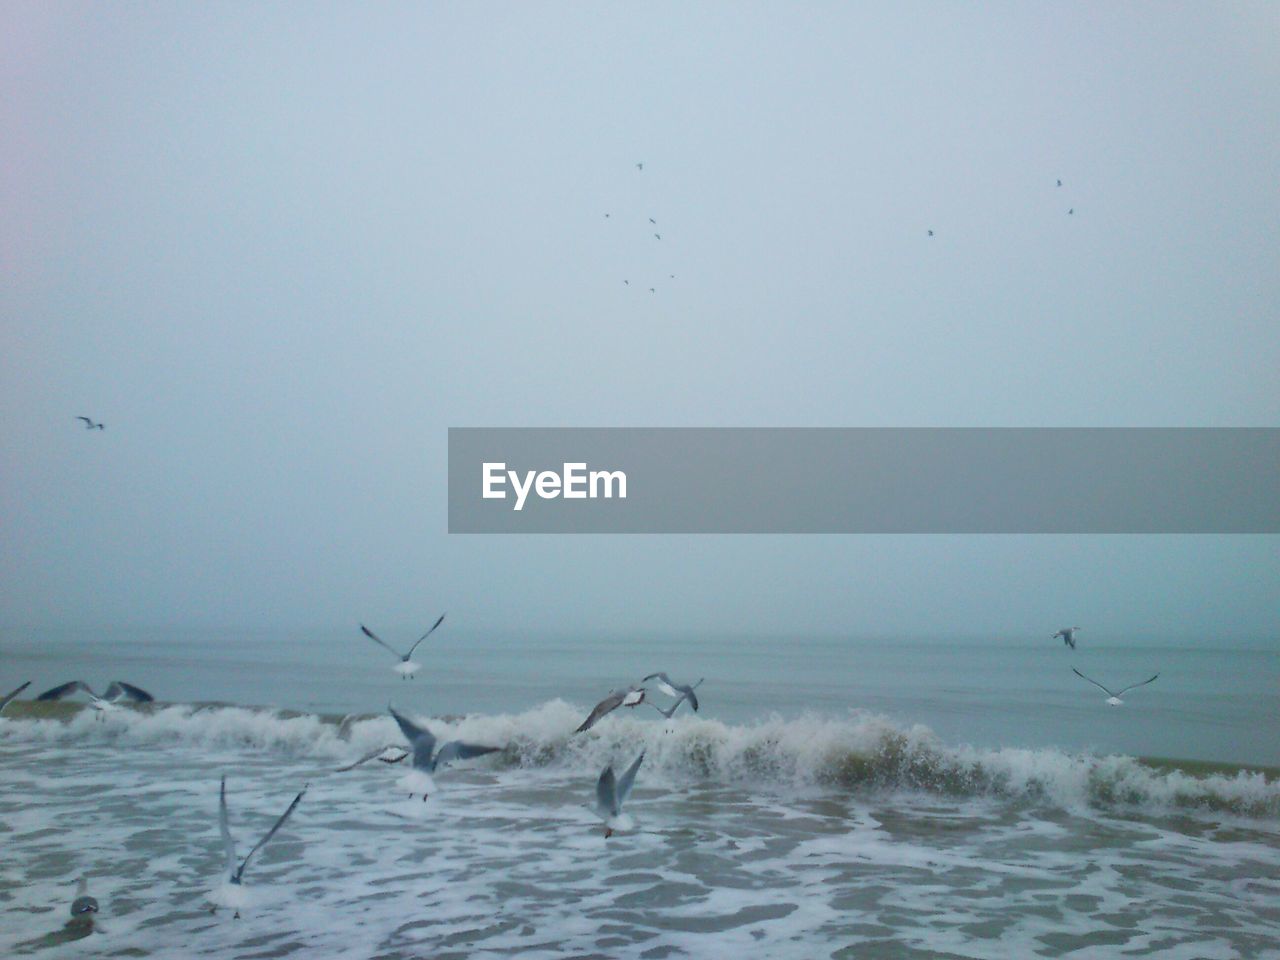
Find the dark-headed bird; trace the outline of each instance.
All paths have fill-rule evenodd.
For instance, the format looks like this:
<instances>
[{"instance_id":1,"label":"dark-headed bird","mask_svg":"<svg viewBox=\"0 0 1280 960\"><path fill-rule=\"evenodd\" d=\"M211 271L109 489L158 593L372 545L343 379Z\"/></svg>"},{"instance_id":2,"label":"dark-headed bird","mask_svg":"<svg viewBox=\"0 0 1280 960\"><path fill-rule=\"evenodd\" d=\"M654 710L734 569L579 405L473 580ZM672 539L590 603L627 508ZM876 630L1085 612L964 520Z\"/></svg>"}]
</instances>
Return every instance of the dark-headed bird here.
<instances>
[{"instance_id":1,"label":"dark-headed bird","mask_svg":"<svg viewBox=\"0 0 1280 960\"><path fill-rule=\"evenodd\" d=\"M434 632L442 623L445 618L443 613L429 630L420 637L409 649L407 653L402 654L390 646L361 623L360 628L364 635L371 639L398 657L400 661L394 668L396 672L400 674L403 679L410 679L422 666L418 663L414 662L411 658L418 646Z\"/></svg>"},{"instance_id":2,"label":"dark-headed bird","mask_svg":"<svg viewBox=\"0 0 1280 960\"><path fill-rule=\"evenodd\" d=\"M289 806L270 829L249 852L242 861L237 862L235 844L230 831L226 793L226 778L224 774L221 780L219 803L219 822L225 857L225 881L211 896L214 905L210 912L216 912L218 905L235 909L234 918L240 918L240 908L246 905L247 899L242 884L243 875L252 857L269 842L292 814L306 793L307 785L298 793Z\"/></svg>"}]
</instances>

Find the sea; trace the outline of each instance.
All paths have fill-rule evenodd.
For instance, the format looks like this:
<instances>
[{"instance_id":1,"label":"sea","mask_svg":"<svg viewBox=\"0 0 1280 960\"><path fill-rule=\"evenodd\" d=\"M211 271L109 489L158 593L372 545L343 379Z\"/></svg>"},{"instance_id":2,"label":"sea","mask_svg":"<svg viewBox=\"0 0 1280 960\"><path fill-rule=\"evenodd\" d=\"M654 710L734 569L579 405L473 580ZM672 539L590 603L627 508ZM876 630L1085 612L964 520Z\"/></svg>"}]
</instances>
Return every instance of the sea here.
<instances>
[{"instance_id":1,"label":"sea","mask_svg":"<svg viewBox=\"0 0 1280 960\"><path fill-rule=\"evenodd\" d=\"M394 657L350 627L295 631L5 628L0 631L0 695L29 679L32 685L0 717L0 956L476 958L1003 958L1059 957L1280 958L1280 638L1080 637L1076 651L1043 636L955 637L485 634L448 621L414 655L422 670L401 680ZM427 799L404 790L404 763L340 768L381 747L405 744L388 704L437 735L501 749L441 770ZM669 720L647 704L615 710L586 732L573 733L598 700L659 670L698 687L699 711L684 703ZM227 877L217 811L224 776L231 831L243 858L302 791L297 809L245 870L240 911L217 905ZM99 691L119 679L151 691L156 703L98 712L76 701L33 703L35 693L78 678ZM626 811L634 825L608 837L593 808L597 780L607 765L618 771L645 754ZM101 906L91 926L70 921L79 878ZM1159 675L1114 706L1072 668L1114 689ZM417 632L371 625L393 646L409 646ZM649 682L646 696L660 707L672 702Z\"/></svg>"}]
</instances>

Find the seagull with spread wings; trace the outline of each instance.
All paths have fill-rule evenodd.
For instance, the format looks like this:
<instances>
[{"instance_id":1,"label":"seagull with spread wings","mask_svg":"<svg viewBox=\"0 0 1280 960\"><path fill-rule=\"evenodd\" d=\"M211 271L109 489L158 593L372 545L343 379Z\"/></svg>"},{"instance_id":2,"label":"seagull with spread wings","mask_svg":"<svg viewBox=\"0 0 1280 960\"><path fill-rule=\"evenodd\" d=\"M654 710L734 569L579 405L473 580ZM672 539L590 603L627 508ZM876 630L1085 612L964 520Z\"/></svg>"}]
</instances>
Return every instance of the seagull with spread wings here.
<instances>
[{"instance_id":1,"label":"seagull with spread wings","mask_svg":"<svg viewBox=\"0 0 1280 960\"><path fill-rule=\"evenodd\" d=\"M292 814L305 794L309 785L305 785L278 820L241 861L237 861L235 844L230 831L226 793L226 778L224 774L221 780L219 803L219 822L225 856L225 881L210 895L214 905L210 912L215 913L219 905L234 908L236 920L240 917L240 908L246 905L247 899L242 883L244 873L252 857L270 841Z\"/></svg>"},{"instance_id":2,"label":"seagull with spread wings","mask_svg":"<svg viewBox=\"0 0 1280 960\"><path fill-rule=\"evenodd\" d=\"M595 706L589 715L573 733L581 733L591 728L604 716L621 706L634 707L645 701L646 691L642 686L632 686L627 691L613 691Z\"/></svg>"},{"instance_id":3,"label":"seagull with spread wings","mask_svg":"<svg viewBox=\"0 0 1280 960\"><path fill-rule=\"evenodd\" d=\"M640 755L623 774L620 779L615 779L612 763L606 767L597 781L595 813L605 822L605 839L609 838L616 830L631 830L634 824L630 817L623 814L622 809L631 792L636 775L645 755L643 750Z\"/></svg>"},{"instance_id":4,"label":"seagull with spread wings","mask_svg":"<svg viewBox=\"0 0 1280 960\"><path fill-rule=\"evenodd\" d=\"M96 422L86 416L79 416L75 418L84 422L87 430L105 430L103 422Z\"/></svg>"},{"instance_id":5,"label":"seagull with spread wings","mask_svg":"<svg viewBox=\"0 0 1280 960\"><path fill-rule=\"evenodd\" d=\"M1108 694L1107 704L1114 706L1122 705L1121 696L1128 691L1150 683L1159 677L1159 673L1144 681L1132 684L1114 692L1100 683L1086 676L1073 667L1073 672L1078 676L1101 689Z\"/></svg>"},{"instance_id":6,"label":"seagull with spread wings","mask_svg":"<svg viewBox=\"0 0 1280 960\"><path fill-rule=\"evenodd\" d=\"M406 653L402 654L393 648L361 623L360 628L363 634L377 643L399 658L400 662L394 667L395 671L401 675L402 679L411 679L422 666L411 659L418 646L426 639L441 625L445 618L443 613L428 631L418 638Z\"/></svg>"},{"instance_id":7,"label":"seagull with spread wings","mask_svg":"<svg viewBox=\"0 0 1280 960\"><path fill-rule=\"evenodd\" d=\"M342 773L377 757L387 763L398 763L411 756L412 770L399 781L402 787L409 790L410 799L421 792L424 803L435 788L433 775L438 768L457 760L464 760L500 751L500 747L470 744L455 740L444 743L437 749L437 738L425 727L419 725L398 712L389 704L387 708L411 746L409 751L402 751L399 757L386 757L387 752L396 748L383 746L338 771Z\"/></svg>"},{"instance_id":8,"label":"seagull with spread wings","mask_svg":"<svg viewBox=\"0 0 1280 960\"><path fill-rule=\"evenodd\" d=\"M101 715L118 708L117 704L122 701L136 703L150 703L154 701L154 697L146 691L134 685L121 681L112 681L104 694L100 697L83 681L78 680L68 682L44 692L37 697L36 701L53 701L62 699L82 690L91 697L90 706Z\"/></svg>"}]
</instances>

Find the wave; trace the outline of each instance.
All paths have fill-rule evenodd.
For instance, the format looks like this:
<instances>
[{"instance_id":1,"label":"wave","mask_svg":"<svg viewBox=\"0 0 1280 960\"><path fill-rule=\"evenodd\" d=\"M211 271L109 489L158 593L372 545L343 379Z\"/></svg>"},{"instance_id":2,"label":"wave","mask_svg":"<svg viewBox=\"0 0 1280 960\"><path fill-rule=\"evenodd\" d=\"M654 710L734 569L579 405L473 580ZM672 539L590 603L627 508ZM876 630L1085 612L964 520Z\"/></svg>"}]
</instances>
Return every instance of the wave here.
<instances>
[{"instance_id":1,"label":"wave","mask_svg":"<svg viewBox=\"0 0 1280 960\"><path fill-rule=\"evenodd\" d=\"M674 784L709 781L746 789L820 788L852 795L907 790L952 797L994 797L1077 810L1131 806L1151 812L1201 808L1269 818L1280 817L1280 778L1276 771L1215 766L1216 773L1193 761L1149 761L1118 755L1098 756L1051 749L996 749L948 745L922 725L905 727L879 715L853 710L844 718L811 716L789 719L773 716L750 724L732 725L687 714L670 721L618 711L584 735L571 734L587 711L557 699L520 714L474 715L426 720L436 736L506 746L502 752L476 762L482 767L559 769L585 775L646 750L645 776ZM404 743L395 724L386 714L341 717L226 705L160 705L114 710L103 716L74 704L14 703L0 723L0 744L64 744L91 741L136 745L174 744L208 748L240 748L279 752L323 762L348 761L383 744Z\"/></svg>"}]
</instances>

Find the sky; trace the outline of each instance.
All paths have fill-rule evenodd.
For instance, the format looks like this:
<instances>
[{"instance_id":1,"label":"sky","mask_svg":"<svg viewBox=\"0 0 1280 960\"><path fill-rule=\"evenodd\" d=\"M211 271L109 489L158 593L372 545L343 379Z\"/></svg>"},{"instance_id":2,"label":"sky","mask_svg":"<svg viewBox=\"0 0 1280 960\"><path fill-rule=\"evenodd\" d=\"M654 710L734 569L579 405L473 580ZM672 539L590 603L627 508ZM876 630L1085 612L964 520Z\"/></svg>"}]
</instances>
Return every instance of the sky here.
<instances>
[{"instance_id":1,"label":"sky","mask_svg":"<svg viewBox=\"0 0 1280 960\"><path fill-rule=\"evenodd\" d=\"M1280 10L1274 4L491 4L4 3L0 13L0 622L12 625L334 627L368 621L412 632L446 609L460 627L499 632L1019 635L1080 623L1099 635L1277 636L1280 537L691 537L449 536L446 529L446 429L458 426L1280 426Z\"/></svg>"}]
</instances>

